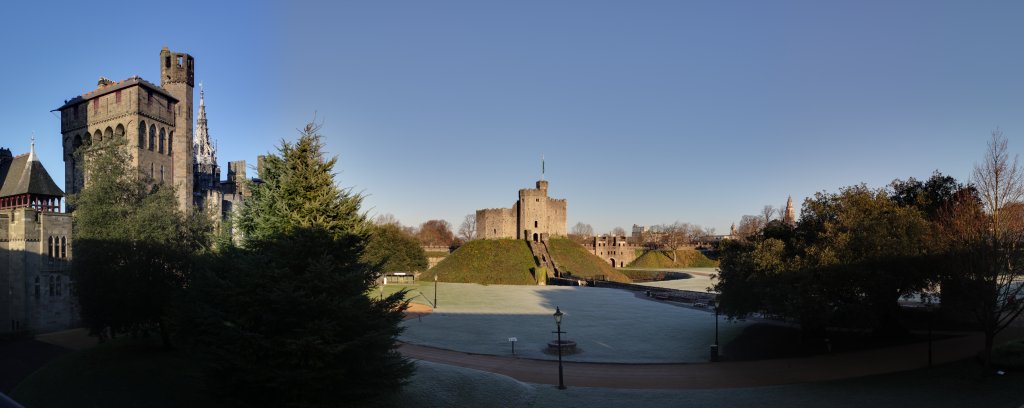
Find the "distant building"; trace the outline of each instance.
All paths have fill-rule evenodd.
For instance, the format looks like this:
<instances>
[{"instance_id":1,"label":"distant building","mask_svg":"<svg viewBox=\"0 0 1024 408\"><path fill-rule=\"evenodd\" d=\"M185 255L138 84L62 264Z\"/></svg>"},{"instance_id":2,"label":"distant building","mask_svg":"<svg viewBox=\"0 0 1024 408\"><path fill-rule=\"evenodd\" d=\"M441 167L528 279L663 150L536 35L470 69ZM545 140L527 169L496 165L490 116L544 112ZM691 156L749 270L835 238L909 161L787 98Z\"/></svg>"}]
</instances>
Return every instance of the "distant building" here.
<instances>
[{"instance_id":1,"label":"distant building","mask_svg":"<svg viewBox=\"0 0 1024 408\"><path fill-rule=\"evenodd\" d=\"M519 189L519 200L515 202L511 208L489 209L477 210L476 215L477 239L490 239L511 238L536 241L546 240L550 236L566 236L566 200L548 198L548 181L541 180L536 182L536 189Z\"/></svg>"},{"instance_id":2,"label":"distant building","mask_svg":"<svg viewBox=\"0 0 1024 408\"><path fill-rule=\"evenodd\" d=\"M610 262L613 267L622 267L634 261L637 257L637 252L641 247L628 242L626 236L616 236L602 235L593 238L583 245L588 251L602 259L606 262ZM634 225L634 233L636 230L637 225Z\"/></svg>"},{"instance_id":3,"label":"distant building","mask_svg":"<svg viewBox=\"0 0 1024 408\"><path fill-rule=\"evenodd\" d=\"M45 332L75 327L79 321L79 313L76 300L72 297L68 264L72 253L72 217L60 210L64 193L56 184L36 156L33 143L29 153L15 156L8 149L0 148L0 334L26 332Z\"/></svg>"}]
</instances>

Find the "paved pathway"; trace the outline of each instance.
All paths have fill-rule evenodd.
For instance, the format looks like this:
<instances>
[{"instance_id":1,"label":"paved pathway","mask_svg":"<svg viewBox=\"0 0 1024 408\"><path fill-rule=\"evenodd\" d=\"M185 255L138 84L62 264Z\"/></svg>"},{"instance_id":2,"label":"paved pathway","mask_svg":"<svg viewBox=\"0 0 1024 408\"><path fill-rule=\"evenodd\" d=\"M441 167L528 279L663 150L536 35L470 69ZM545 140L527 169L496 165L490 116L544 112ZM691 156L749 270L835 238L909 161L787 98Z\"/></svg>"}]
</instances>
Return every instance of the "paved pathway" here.
<instances>
[{"instance_id":1,"label":"paved pathway","mask_svg":"<svg viewBox=\"0 0 1024 408\"><path fill-rule=\"evenodd\" d=\"M927 342L884 348L798 358L734 362L680 364L621 364L564 362L564 378L567 386L635 389L692 389L737 388L789 384L842 379L925 368L928 363ZM529 383L557 384L558 362L489 355L474 354L403 343L399 348L402 354L410 358L498 373ZM933 343L933 364L941 364L961 360L976 355L983 345L983 338L979 333L938 340ZM418 310L417 317L426 312Z\"/></svg>"}]
</instances>

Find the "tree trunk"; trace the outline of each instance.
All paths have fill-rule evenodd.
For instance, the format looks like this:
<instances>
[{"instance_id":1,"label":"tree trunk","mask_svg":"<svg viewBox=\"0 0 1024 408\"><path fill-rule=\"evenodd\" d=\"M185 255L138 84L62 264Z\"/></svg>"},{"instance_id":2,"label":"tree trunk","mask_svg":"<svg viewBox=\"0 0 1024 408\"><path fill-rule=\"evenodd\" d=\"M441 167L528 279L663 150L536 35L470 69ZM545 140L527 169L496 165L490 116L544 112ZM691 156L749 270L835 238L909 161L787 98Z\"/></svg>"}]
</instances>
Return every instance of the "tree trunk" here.
<instances>
[{"instance_id":1,"label":"tree trunk","mask_svg":"<svg viewBox=\"0 0 1024 408\"><path fill-rule=\"evenodd\" d=\"M985 344L983 354L983 358L985 373L986 375L990 373L992 366L992 354L995 335L994 331L990 330L985 330Z\"/></svg>"}]
</instances>

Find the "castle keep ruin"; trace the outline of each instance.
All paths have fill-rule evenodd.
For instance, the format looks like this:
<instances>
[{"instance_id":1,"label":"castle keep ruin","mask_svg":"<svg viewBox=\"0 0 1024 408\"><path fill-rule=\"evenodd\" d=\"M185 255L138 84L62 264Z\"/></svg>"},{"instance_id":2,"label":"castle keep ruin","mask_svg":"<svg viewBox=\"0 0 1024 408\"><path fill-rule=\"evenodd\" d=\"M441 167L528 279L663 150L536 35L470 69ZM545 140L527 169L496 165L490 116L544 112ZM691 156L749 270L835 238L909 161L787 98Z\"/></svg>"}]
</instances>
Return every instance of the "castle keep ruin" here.
<instances>
[{"instance_id":1,"label":"castle keep ruin","mask_svg":"<svg viewBox=\"0 0 1024 408\"><path fill-rule=\"evenodd\" d=\"M541 180L536 182L536 189L519 189L519 200L513 204L512 208L484 209L476 211L477 239L490 239L511 238L536 241L544 241L550 236L565 236L567 231L566 212L566 199L556 199L548 197L548 181Z\"/></svg>"}]
</instances>

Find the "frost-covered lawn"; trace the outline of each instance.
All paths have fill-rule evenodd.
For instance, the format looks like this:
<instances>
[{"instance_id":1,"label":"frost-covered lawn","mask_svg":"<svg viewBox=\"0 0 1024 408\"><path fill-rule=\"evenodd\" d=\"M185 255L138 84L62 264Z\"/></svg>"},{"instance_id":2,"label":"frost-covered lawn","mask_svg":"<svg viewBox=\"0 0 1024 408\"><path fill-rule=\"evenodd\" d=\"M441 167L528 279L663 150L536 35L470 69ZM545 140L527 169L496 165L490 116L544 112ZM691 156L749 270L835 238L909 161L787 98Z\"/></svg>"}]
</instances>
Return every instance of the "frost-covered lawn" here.
<instances>
[{"instance_id":1,"label":"frost-covered lawn","mask_svg":"<svg viewBox=\"0 0 1024 408\"><path fill-rule=\"evenodd\" d=\"M1003 376L979 377L977 364L969 361L929 369L831 382L733 389L681 390L639 390L569 387L565 390L558 390L554 386L524 383L502 375L440 364L418 361L416 374L407 386L394 396L397 406L418 408L435 407L581 407L594 408L639 406L700 407L704 408L729 407L952 407L976 406L1013 408L1024 404L1024 395L1019 390L1024 388L1024 375L1013 373Z\"/></svg>"},{"instance_id":2,"label":"frost-covered lawn","mask_svg":"<svg viewBox=\"0 0 1024 408\"><path fill-rule=\"evenodd\" d=\"M517 337L516 354L520 357L540 359L556 359L556 355L546 354L546 343L555 339L553 314L557 305L564 314L562 329L567 333L562 338L576 341L581 352L564 357L569 361L654 363L661 362L707 362L710 343L714 342L714 315L708 312L679 307L637 297L631 292L616 289L580 287L489 285L441 283L438 290L438 307L431 315L405 321L406 332L400 338L405 342L467 352L496 355L512 355L512 348L508 338ZM725 345L745 327L747 323L729 323L723 319L720 324L720 342ZM414 297L433 301L433 285L425 283L416 289Z\"/></svg>"}]
</instances>

